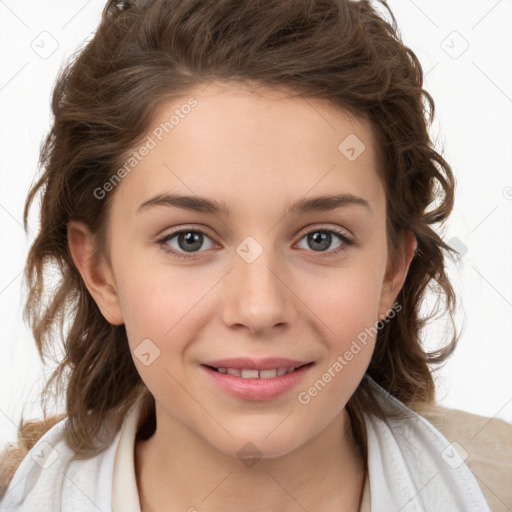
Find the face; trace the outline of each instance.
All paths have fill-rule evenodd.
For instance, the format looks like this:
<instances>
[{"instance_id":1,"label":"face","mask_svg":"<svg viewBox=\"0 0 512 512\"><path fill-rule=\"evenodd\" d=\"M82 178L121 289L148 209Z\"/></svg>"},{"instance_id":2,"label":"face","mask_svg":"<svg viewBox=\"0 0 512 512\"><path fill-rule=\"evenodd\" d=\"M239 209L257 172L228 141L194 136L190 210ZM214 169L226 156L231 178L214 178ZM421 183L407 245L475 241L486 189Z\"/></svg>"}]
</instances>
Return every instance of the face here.
<instances>
[{"instance_id":1,"label":"face","mask_svg":"<svg viewBox=\"0 0 512 512\"><path fill-rule=\"evenodd\" d=\"M178 424L221 452L234 456L246 442L252 442L265 458L285 454L308 442L339 416L366 371L376 341L367 333L391 307L398 290L387 283L386 198L378 173L375 149L369 127L341 111L328 111L321 100L289 99L283 94L251 94L241 88L216 85L192 92L159 110L144 146L137 150L142 157L115 188L109 227L109 245L114 303L100 305L112 323L125 323L134 360L142 379L156 399L158 428ZM282 376L283 368L301 366ZM171 130L168 120L175 115ZM331 200L314 200L329 195Z\"/></svg>"}]
</instances>

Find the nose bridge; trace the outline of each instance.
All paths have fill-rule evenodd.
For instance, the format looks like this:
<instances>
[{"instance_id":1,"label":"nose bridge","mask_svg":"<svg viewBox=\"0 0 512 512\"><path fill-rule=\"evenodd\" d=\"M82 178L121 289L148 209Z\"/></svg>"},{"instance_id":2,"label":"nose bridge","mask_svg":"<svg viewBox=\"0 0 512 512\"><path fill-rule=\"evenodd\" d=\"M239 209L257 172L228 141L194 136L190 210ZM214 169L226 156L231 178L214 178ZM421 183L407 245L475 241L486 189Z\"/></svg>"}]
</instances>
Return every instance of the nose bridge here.
<instances>
[{"instance_id":1,"label":"nose bridge","mask_svg":"<svg viewBox=\"0 0 512 512\"><path fill-rule=\"evenodd\" d=\"M236 248L236 252L233 256L233 270L230 274L229 289L223 312L225 324L232 326L241 324L254 332L266 331L274 326L291 323L295 315L292 294L282 281L279 270L280 264L279 259L275 253L270 241L270 237L261 243L252 236L247 236Z\"/></svg>"}]
</instances>

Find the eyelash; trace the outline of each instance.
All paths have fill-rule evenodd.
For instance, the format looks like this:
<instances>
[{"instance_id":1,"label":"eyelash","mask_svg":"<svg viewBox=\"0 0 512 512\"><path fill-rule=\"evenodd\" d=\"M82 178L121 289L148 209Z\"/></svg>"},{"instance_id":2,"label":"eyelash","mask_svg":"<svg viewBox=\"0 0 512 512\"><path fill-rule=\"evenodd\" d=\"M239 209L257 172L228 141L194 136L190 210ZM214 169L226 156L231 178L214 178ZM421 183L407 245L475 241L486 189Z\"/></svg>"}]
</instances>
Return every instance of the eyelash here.
<instances>
[{"instance_id":1,"label":"eyelash","mask_svg":"<svg viewBox=\"0 0 512 512\"><path fill-rule=\"evenodd\" d=\"M327 229L317 228L304 233L300 238L300 240L309 235L317 232L334 234L344 243L337 248L330 251L317 251L319 258L333 256L345 251L351 246L356 245L356 242L342 232L332 228ZM195 233L199 233L211 239L207 233L198 229L182 229L171 233L155 242L167 253L181 259L193 259L199 252L187 253L180 253L168 247L167 242L176 236L182 233L186 233L190 232ZM329 256L323 256L323 254L327 254ZM316 251L310 251L314 253Z\"/></svg>"}]
</instances>

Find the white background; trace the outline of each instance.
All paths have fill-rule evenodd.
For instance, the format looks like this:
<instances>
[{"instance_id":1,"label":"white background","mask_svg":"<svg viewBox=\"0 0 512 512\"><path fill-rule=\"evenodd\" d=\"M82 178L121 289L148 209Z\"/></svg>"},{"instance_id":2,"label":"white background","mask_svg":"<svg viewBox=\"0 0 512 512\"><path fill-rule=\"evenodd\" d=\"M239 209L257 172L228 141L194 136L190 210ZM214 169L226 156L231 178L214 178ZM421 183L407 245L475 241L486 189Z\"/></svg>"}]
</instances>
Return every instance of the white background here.
<instances>
[{"instance_id":1,"label":"white background","mask_svg":"<svg viewBox=\"0 0 512 512\"><path fill-rule=\"evenodd\" d=\"M436 116L432 132L437 148L452 166L457 180L455 210L442 236L460 250L462 244L468 249L459 267L449 262L449 270L461 307L457 320L459 328L464 328L457 352L437 374L438 400L444 405L512 422L512 277L511 273L512 247L512 0L389 0L404 41L416 53L426 73L425 86L436 102ZM0 444L15 438L16 425L22 410L27 417L38 417L42 370L32 336L22 319L23 294L22 281L25 258L37 227L36 208L32 211L29 235L25 235L22 226L23 204L30 185L36 175L39 147L50 126L49 97L59 67L96 28L104 4L104 0L0 0L0 426ZM429 347L436 346L443 332L444 322L433 323L425 335Z\"/></svg>"}]
</instances>

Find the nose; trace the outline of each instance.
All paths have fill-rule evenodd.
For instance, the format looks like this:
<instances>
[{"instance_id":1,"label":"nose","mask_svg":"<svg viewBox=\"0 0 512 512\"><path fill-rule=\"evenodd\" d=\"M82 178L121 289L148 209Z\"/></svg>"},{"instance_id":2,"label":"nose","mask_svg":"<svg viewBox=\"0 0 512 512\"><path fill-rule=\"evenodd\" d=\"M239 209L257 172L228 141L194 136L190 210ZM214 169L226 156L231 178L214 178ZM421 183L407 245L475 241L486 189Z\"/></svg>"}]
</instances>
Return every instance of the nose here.
<instances>
[{"instance_id":1,"label":"nose","mask_svg":"<svg viewBox=\"0 0 512 512\"><path fill-rule=\"evenodd\" d=\"M250 258L246 258L242 251L234 254L234 266L225 283L225 298L222 312L224 324L231 328L248 330L251 334L260 335L270 334L277 329L281 330L293 324L297 317L296 298L292 291L292 283L287 282L286 273L277 261L271 250L265 248L253 262Z\"/></svg>"}]
</instances>

